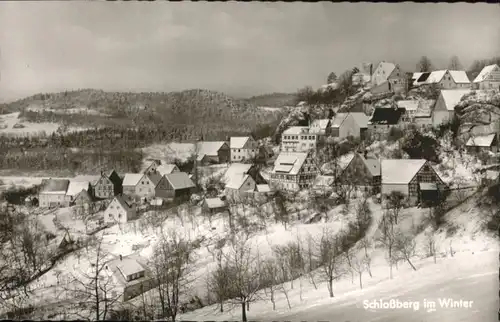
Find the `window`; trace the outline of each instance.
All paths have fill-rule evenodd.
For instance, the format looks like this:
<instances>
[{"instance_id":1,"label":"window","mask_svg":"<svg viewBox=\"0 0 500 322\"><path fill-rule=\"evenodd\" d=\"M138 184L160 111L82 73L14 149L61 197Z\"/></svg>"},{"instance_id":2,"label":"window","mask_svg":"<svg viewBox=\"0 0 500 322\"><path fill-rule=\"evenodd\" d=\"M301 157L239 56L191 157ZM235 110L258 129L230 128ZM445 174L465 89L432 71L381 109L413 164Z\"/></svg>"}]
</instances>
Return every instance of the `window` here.
<instances>
[{"instance_id":1,"label":"window","mask_svg":"<svg viewBox=\"0 0 500 322\"><path fill-rule=\"evenodd\" d=\"M118 218L122 218L122 214L120 213L118 216Z\"/></svg>"},{"instance_id":2,"label":"window","mask_svg":"<svg viewBox=\"0 0 500 322\"><path fill-rule=\"evenodd\" d=\"M109 218L112 219L113 217L113 215L111 214L109 214Z\"/></svg>"}]
</instances>

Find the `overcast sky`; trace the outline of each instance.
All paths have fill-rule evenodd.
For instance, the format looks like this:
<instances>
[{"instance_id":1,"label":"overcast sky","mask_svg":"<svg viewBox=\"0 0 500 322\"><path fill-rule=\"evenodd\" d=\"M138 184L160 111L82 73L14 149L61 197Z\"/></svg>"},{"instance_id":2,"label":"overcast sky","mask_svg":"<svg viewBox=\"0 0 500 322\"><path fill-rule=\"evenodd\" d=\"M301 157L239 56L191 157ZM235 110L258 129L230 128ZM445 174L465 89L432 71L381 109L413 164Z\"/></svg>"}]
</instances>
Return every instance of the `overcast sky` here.
<instances>
[{"instance_id":1,"label":"overcast sky","mask_svg":"<svg viewBox=\"0 0 500 322\"><path fill-rule=\"evenodd\" d=\"M169 91L196 88L204 88L222 91L234 96L245 96L273 92L290 92L306 85L318 86L324 83L328 73L333 70L338 74L365 61L377 62L381 60L397 62L404 68L413 70L420 56L427 55L436 66L445 67L450 57L455 53L467 68L474 59L500 55L500 6L492 4L423 4L407 3L393 4L343 3L257 3L89 2L17 2L0 2L0 100L11 100L36 93L86 88L123 91Z\"/></svg>"}]
</instances>

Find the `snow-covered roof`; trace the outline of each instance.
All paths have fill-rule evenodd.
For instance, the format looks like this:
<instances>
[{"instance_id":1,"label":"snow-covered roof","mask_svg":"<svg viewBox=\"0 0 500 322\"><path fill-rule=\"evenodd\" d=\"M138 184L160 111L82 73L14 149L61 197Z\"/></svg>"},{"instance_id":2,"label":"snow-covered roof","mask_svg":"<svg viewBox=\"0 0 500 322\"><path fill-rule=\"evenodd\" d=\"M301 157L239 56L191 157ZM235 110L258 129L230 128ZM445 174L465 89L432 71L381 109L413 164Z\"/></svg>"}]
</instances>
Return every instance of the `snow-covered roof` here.
<instances>
[{"instance_id":1,"label":"snow-covered roof","mask_svg":"<svg viewBox=\"0 0 500 322\"><path fill-rule=\"evenodd\" d=\"M420 101L419 99L419 104L417 109L415 112L415 117L430 117L432 113L432 106L434 105L435 101L436 100L431 100L421 99Z\"/></svg>"},{"instance_id":2,"label":"snow-covered roof","mask_svg":"<svg viewBox=\"0 0 500 322\"><path fill-rule=\"evenodd\" d=\"M217 208L221 208L226 206L225 202L219 198L206 198L205 201L208 207L208 208L212 209Z\"/></svg>"},{"instance_id":3,"label":"snow-covered roof","mask_svg":"<svg viewBox=\"0 0 500 322\"><path fill-rule=\"evenodd\" d=\"M487 170L485 174L486 179L493 180L497 180L499 178L500 174L500 172L499 171L491 170Z\"/></svg>"},{"instance_id":4,"label":"snow-covered roof","mask_svg":"<svg viewBox=\"0 0 500 322\"><path fill-rule=\"evenodd\" d=\"M292 126L284 131L283 134L286 135L296 135L309 133L309 128L304 126Z\"/></svg>"},{"instance_id":5,"label":"snow-covered roof","mask_svg":"<svg viewBox=\"0 0 500 322\"><path fill-rule=\"evenodd\" d=\"M332 185L334 181L334 176L322 175L318 175L315 180L314 182L314 186L319 187L328 187Z\"/></svg>"},{"instance_id":6,"label":"snow-covered roof","mask_svg":"<svg viewBox=\"0 0 500 322\"><path fill-rule=\"evenodd\" d=\"M251 164L246 164L234 163L225 171L224 178L225 186L232 189L239 189L248 178L248 172L252 166Z\"/></svg>"},{"instance_id":7,"label":"snow-covered roof","mask_svg":"<svg viewBox=\"0 0 500 322\"><path fill-rule=\"evenodd\" d=\"M114 199L115 200L127 211L131 209L131 206L127 203L123 197L118 195L119 196L115 196ZM110 204L111 206L111 203Z\"/></svg>"},{"instance_id":8,"label":"snow-covered roof","mask_svg":"<svg viewBox=\"0 0 500 322\"><path fill-rule=\"evenodd\" d=\"M386 159L381 161L382 184L407 184L413 179L416 174L422 167L427 161L423 159Z\"/></svg>"},{"instance_id":9,"label":"snow-covered roof","mask_svg":"<svg viewBox=\"0 0 500 322\"><path fill-rule=\"evenodd\" d=\"M162 176L166 174L169 174L173 172L176 168L177 167L176 164L162 164L156 168L156 171Z\"/></svg>"},{"instance_id":10,"label":"snow-covered roof","mask_svg":"<svg viewBox=\"0 0 500 322\"><path fill-rule=\"evenodd\" d=\"M491 146L496 135L495 133L487 135L472 137L467 141L466 146L479 147L489 147Z\"/></svg>"},{"instance_id":11,"label":"snow-covered roof","mask_svg":"<svg viewBox=\"0 0 500 322\"><path fill-rule=\"evenodd\" d=\"M392 63L386 62L380 62L376 69L376 71L379 70L381 71L380 75L384 76L387 79L396 67L396 65Z\"/></svg>"},{"instance_id":12,"label":"snow-covered roof","mask_svg":"<svg viewBox=\"0 0 500 322\"><path fill-rule=\"evenodd\" d=\"M122 185L125 186L136 186L141 179L143 178L144 174L128 173L126 173L124 177Z\"/></svg>"},{"instance_id":13,"label":"snow-covered roof","mask_svg":"<svg viewBox=\"0 0 500 322\"><path fill-rule=\"evenodd\" d=\"M195 186L191 179L189 177L187 173L183 172L173 172L175 173L168 174L164 176L169 182L175 190L181 189L194 188Z\"/></svg>"},{"instance_id":14,"label":"snow-covered roof","mask_svg":"<svg viewBox=\"0 0 500 322\"><path fill-rule=\"evenodd\" d=\"M470 81L465 71L451 70L449 72L451 75L454 81L459 84L462 83L470 83Z\"/></svg>"},{"instance_id":15,"label":"snow-covered roof","mask_svg":"<svg viewBox=\"0 0 500 322\"><path fill-rule=\"evenodd\" d=\"M419 105L419 101L417 100L401 100L397 102L398 107L401 108L405 108L407 112L408 111L415 111L417 110Z\"/></svg>"},{"instance_id":16,"label":"snow-covered roof","mask_svg":"<svg viewBox=\"0 0 500 322\"><path fill-rule=\"evenodd\" d=\"M441 81L445 74L446 74L447 70L439 70L431 72L425 83L429 84L438 83Z\"/></svg>"},{"instance_id":17,"label":"snow-covered roof","mask_svg":"<svg viewBox=\"0 0 500 322\"><path fill-rule=\"evenodd\" d=\"M163 176L161 174L157 173L150 173L152 174L148 174L147 176L153 183L155 187L156 187L162 178Z\"/></svg>"},{"instance_id":18,"label":"snow-covered roof","mask_svg":"<svg viewBox=\"0 0 500 322\"><path fill-rule=\"evenodd\" d=\"M125 277L145 271L145 270L135 259L127 258L123 258L122 260L117 262L116 266L119 270L124 276Z\"/></svg>"},{"instance_id":19,"label":"snow-covered roof","mask_svg":"<svg viewBox=\"0 0 500 322\"><path fill-rule=\"evenodd\" d=\"M41 193L66 193L67 189L69 185L70 181L66 179L43 179L41 183L43 188L42 187Z\"/></svg>"},{"instance_id":20,"label":"snow-covered roof","mask_svg":"<svg viewBox=\"0 0 500 322\"><path fill-rule=\"evenodd\" d=\"M278 156L274 164L274 168L271 173L284 172L293 175L299 174L298 173L307 157L308 153L306 152L281 152ZM286 166L286 168L282 166Z\"/></svg>"},{"instance_id":21,"label":"snow-covered roof","mask_svg":"<svg viewBox=\"0 0 500 322\"><path fill-rule=\"evenodd\" d=\"M230 137L230 148L233 149L239 149L243 148L250 137L246 136L247 137Z\"/></svg>"},{"instance_id":22,"label":"snow-covered roof","mask_svg":"<svg viewBox=\"0 0 500 322\"><path fill-rule=\"evenodd\" d=\"M489 75L492 71L496 70L499 68L498 65L494 64L492 65L485 66L474 80L473 82L476 83L484 81Z\"/></svg>"},{"instance_id":23,"label":"snow-covered roof","mask_svg":"<svg viewBox=\"0 0 500 322\"><path fill-rule=\"evenodd\" d=\"M71 180L69 183L68 188L66 194L68 196L75 196L78 194L83 190L87 191L89 189L90 183L87 181L75 181Z\"/></svg>"},{"instance_id":24,"label":"snow-covered roof","mask_svg":"<svg viewBox=\"0 0 500 322\"><path fill-rule=\"evenodd\" d=\"M256 190L259 192L270 192L271 190L268 184L258 184L260 185L256 185Z\"/></svg>"},{"instance_id":25,"label":"snow-covered roof","mask_svg":"<svg viewBox=\"0 0 500 322\"><path fill-rule=\"evenodd\" d=\"M421 75L422 77L423 72L415 72L414 74L413 72L412 79L412 80L416 81L419 77L420 78Z\"/></svg>"},{"instance_id":26,"label":"snow-covered roof","mask_svg":"<svg viewBox=\"0 0 500 322\"><path fill-rule=\"evenodd\" d=\"M381 168L380 161L376 159L370 158L364 158L364 156L360 154L359 155L366 166L370 172L372 176L380 176L381 174Z\"/></svg>"},{"instance_id":27,"label":"snow-covered roof","mask_svg":"<svg viewBox=\"0 0 500 322\"><path fill-rule=\"evenodd\" d=\"M348 113L339 113L335 116L331 125L331 127L337 128L340 127L345 120L348 116L350 114L354 119L360 128L366 128L369 120L369 118L366 114L359 112L350 112Z\"/></svg>"},{"instance_id":28,"label":"snow-covered roof","mask_svg":"<svg viewBox=\"0 0 500 322\"><path fill-rule=\"evenodd\" d=\"M462 90L460 89L456 89L454 90L441 90L441 95L444 101L446 107L448 111L454 111L455 108L462 98L462 97L471 92L471 90L467 89Z\"/></svg>"},{"instance_id":29,"label":"snow-covered roof","mask_svg":"<svg viewBox=\"0 0 500 322\"><path fill-rule=\"evenodd\" d=\"M315 130L317 129L322 130L326 130L330 121L330 119L315 119L311 124L311 130Z\"/></svg>"},{"instance_id":30,"label":"snow-covered roof","mask_svg":"<svg viewBox=\"0 0 500 322\"><path fill-rule=\"evenodd\" d=\"M218 156L218 152L226 142L222 141L203 141L197 143L198 156L199 155Z\"/></svg>"}]
</instances>

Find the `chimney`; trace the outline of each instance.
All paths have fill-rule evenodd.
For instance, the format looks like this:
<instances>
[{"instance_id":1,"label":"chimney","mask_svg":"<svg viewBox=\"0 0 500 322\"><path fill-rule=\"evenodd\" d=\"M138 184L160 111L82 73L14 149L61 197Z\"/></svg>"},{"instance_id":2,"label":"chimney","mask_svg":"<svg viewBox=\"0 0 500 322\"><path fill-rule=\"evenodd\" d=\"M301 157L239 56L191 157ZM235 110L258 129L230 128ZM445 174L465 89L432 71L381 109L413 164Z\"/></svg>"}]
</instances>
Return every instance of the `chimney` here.
<instances>
[{"instance_id":1,"label":"chimney","mask_svg":"<svg viewBox=\"0 0 500 322\"><path fill-rule=\"evenodd\" d=\"M121 262L122 260L122 255L120 253L119 258Z\"/></svg>"},{"instance_id":2,"label":"chimney","mask_svg":"<svg viewBox=\"0 0 500 322\"><path fill-rule=\"evenodd\" d=\"M364 153L364 158L367 159L368 152L365 148Z\"/></svg>"}]
</instances>

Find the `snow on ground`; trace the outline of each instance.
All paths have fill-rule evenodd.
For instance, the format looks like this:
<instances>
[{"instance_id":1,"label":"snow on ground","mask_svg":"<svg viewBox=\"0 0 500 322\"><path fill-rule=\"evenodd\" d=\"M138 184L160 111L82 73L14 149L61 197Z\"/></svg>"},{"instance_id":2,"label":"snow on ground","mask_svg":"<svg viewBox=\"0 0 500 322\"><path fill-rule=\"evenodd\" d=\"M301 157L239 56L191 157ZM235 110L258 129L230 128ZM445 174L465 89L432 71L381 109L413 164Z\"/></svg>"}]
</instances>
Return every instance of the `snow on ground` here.
<instances>
[{"instance_id":1,"label":"snow on ground","mask_svg":"<svg viewBox=\"0 0 500 322\"><path fill-rule=\"evenodd\" d=\"M0 115L0 134L22 135L37 134L44 132L49 135L56 131L59 127L59 123L51 123L47 122L41 123L37 123L25 122L18 118L20 113L16 112L14 113ZM22 124L23 128L13 128L17 124Z\"/></svg>"},{"instance_id":2,"label":"snow on ground","mask_svg":"<svg viewBox=\"0 0 500 322\"><path fill-rule=\"evenodd\" d=\"M42 179L45 179L42 177L26 177L4 176L0 176L0 181L4 184L0 184L0 187L17 186L28 188L35 185L41 184Z\"/></svg>"},{"instance_id":3,"label":"snow on ground","mask_svg":"<svg viewBox=\"0 0 500 322\"><path fill-rule=\"evenodd\" d=\"M87 107L82 107L63 109L56 109L48 108L37 106L33 106L26 109L29 111L38 112L46 111L44 112L52 112L56 114L85 114L92 115L109 116L96 110L90 109Z\"/></svg>"},{"instance_id":4,"label":"snow on ground","mask_svg":"<svg viewBox=\"0 0 500 322\"><path fill-rule=\"evenodd\" d=\"M142 149L146 160L147 158L158 159L168 163L173 161L176 158L185 161L192 155L195 151L193 143L183 143L171 142L173 143L161 144L154 144Z\"/></svg>"},{"instance_id":5,"label":"snow on ground","mask_svg":"<svg viewBox=\"0 0 500 322\"><path fill-rule=\"evenodd\" d=\"M388 140L385 140L381 141L376 141L373 143L368 147L367 148L368 152L372 153L375 157L383 159L391 159L390 155L398 148L399 144L398 142L393 142L393 143L386 141Z\"/></svg>"}]
</instances>

